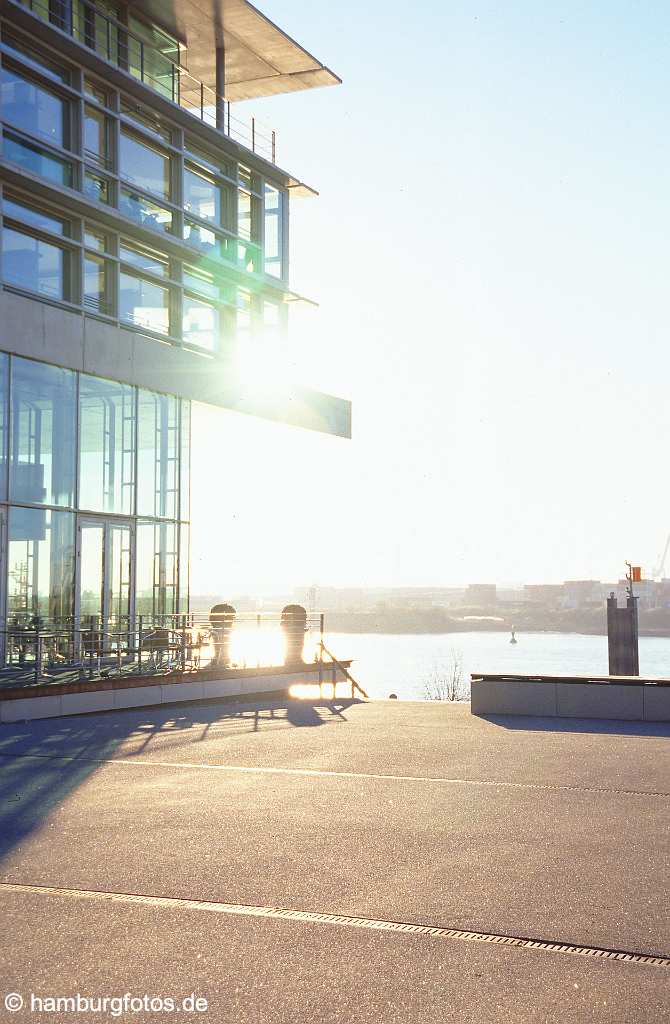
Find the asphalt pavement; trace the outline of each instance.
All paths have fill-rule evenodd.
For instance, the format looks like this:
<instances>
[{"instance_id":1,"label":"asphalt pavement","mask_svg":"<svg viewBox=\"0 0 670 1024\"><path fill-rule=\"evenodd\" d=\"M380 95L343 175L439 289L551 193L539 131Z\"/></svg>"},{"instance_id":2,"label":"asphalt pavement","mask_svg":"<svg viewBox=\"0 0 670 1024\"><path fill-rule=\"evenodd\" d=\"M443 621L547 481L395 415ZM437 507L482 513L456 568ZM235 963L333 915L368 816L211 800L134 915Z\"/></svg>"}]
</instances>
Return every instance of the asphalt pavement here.
<instances>
[{"instance_id":1,"label":"asphalt pavement","mask_svg":"<svg viewBox=\"0 0 670 1024\"><path fill-rule=\"evenodd\" d=\"M670 726L639 723L472 717L468 705L397 701L236 705L216 703L73 717L0 727L0 903L2 907L0 1020L187 1020L294 1022L582 1021L641 1022L670 1019L670 924L667 905L670 868ZM44 1010L43 997L76 997L107 1000L107 1009ZM161 1008L130 1006L130 998L164 1000ZM207 1009L180 1008L184 997L206 999ZM21 995L22 1009L2 1008L7 993ZM640 962L639 957L668 959L668 963Z\"/></svg>"}]
</instances>

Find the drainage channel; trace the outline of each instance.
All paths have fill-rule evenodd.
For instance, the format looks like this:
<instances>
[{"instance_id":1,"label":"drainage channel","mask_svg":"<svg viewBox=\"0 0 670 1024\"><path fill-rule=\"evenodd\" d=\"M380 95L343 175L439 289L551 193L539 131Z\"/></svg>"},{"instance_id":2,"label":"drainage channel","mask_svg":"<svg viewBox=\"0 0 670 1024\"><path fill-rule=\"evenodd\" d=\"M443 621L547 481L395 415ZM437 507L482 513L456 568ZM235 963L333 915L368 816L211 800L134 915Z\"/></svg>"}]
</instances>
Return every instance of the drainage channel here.
<instances>
[{"instance_id":1,"label":"drainage channel","mask_svg":"<svg viewBox=\"0 0 670 1024\"><path fill-rule=\"evenodd\" d=\"M434 938L486 943L596 959L670 968L670 957L656 956L611 948L586 946L501 934L461 930L417 924L378 920L342 915L269 907L102 891L7 883L0 883L0 894L27 894L138 905L176 910L195 910L203 912L341 926L396 933L422 935Z\"/></svg>"}]
</instances>

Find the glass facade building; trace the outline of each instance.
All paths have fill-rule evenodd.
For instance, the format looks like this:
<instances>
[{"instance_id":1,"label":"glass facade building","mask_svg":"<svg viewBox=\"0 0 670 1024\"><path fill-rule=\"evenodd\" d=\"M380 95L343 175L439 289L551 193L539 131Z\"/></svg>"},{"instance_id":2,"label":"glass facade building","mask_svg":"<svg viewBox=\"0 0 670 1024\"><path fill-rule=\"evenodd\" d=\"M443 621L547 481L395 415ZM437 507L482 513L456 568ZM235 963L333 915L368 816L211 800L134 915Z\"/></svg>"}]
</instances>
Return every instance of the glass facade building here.
<instances>
[{"instance_id":1,"label":"glass facade building","mask_svg":"<svg viewBox=\"0 0 670 1024\"><path fill-rule=\"evenodd\" d=\"M0 331L0 619L0 655L5 658L4 634L46 622L75 633L87 621L120 631L141 616L154 619L185 613L189 607L190 482L191 402L200 400L348 437L348 402L305 391L279 411L266 402L258 410L239 386L236 366L270 357L274 366L286 340L288 302L288 219L290 190L302 185L275 164L275 135L264 137L254 120L242 131L229 101L336 82L337 78L243 0L245 25L229 26L228 42L256 60L285 48L287 61L299 55L305 69L265 84L256 76L225 83L226 99L217 90L225 63L222 42L204 40L201 9L191 0L164 5L174 24L155 24L142 1L119 4L106 0L9 0L0 13ZM211 76L198 82L186 69L186 56Z\"/></svg>"},{"instance_id":2,"label":"glass facade building","mask_svg":"<svg viewBox=\"0 0 670 1024\"><path fill-rule=\"evenodd\" d=\"M60 627L95 618L121 630L138 614L165 617L188 609L188 574L180 574L180 564L187 568L189 533L189 437L190 403L178 398L19 357L0 355L2 389L0 416L2 423L2 521L7 533L7 618L10 627L29 625L37 620Z\"/></svg>"}]
</instances>

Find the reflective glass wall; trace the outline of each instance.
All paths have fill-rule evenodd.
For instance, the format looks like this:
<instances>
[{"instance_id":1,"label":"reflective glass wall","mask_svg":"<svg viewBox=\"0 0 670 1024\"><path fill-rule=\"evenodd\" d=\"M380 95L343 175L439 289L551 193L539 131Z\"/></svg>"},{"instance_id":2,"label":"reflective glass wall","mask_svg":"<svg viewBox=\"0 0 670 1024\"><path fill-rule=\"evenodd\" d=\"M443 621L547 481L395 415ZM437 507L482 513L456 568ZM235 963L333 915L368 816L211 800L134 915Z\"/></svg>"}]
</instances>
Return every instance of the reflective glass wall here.
<instances>
[{"instance_id":1,"label":"reflective glass wall","mask_svg":"<svg viewBox=\"0 0 670 1024\"><path fill-rule=\"evenodd\" d=\"M11 628L46 622L65 626L94 617L119 627L137 615L162 616L188 610L189 474L190 405L179 399L0 352L0 521L5 555L0 602Z\"/></svg>"},{"instance_id":2,"label":"reflective glass wall","mask_svg":"<svg viewBox=\"0 0 670 1024\"><path fill-rule=\"evenodd\" d=\"M0 18L0 127L4 158L18 169L40 177L52 195L37 203L28 182L26 192L3 190L2 279L6 286L82 309L83 313L147 332L211 355L230 355L239 337L266 336L265 310L273 304L272 316L286 331L288 278L288 189L266 167L239 162L240 151L199 137L152 108L35 43ZM62 185L79 191L90 212L84 217L62 206ZM174 44L166 37L153 52L160 63ZM117 215L117 230L102 226L97 219L100 213ZM238 335L238 310L242 309L243 331ZM156 42L163 33L147 28ZM280 339L280 332L274 331L272 345ZM244 316L248 297L250 318Z\"/></svg>"}]
</instances>

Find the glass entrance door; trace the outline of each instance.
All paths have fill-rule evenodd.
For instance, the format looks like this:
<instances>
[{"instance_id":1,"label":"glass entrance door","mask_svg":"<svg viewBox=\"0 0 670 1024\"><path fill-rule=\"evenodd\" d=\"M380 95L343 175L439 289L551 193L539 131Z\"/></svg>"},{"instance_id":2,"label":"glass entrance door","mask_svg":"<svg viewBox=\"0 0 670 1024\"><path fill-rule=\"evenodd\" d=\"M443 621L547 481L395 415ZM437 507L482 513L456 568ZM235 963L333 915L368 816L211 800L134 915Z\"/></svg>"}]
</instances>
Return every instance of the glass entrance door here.
<instances>
[{"instance_id":1,"label":"glass entrance door","mask_svg":"<svg viewBox=\"0 0 670 1024\"><path fill-rule=\"evenodd\" d=\"M127 631L131 617L133 528L130 522L96 517L81 517L79 525L79 555L78 578L79 618L82 628L91 627L112 635Z\"/></svg>"}]
</instances>

